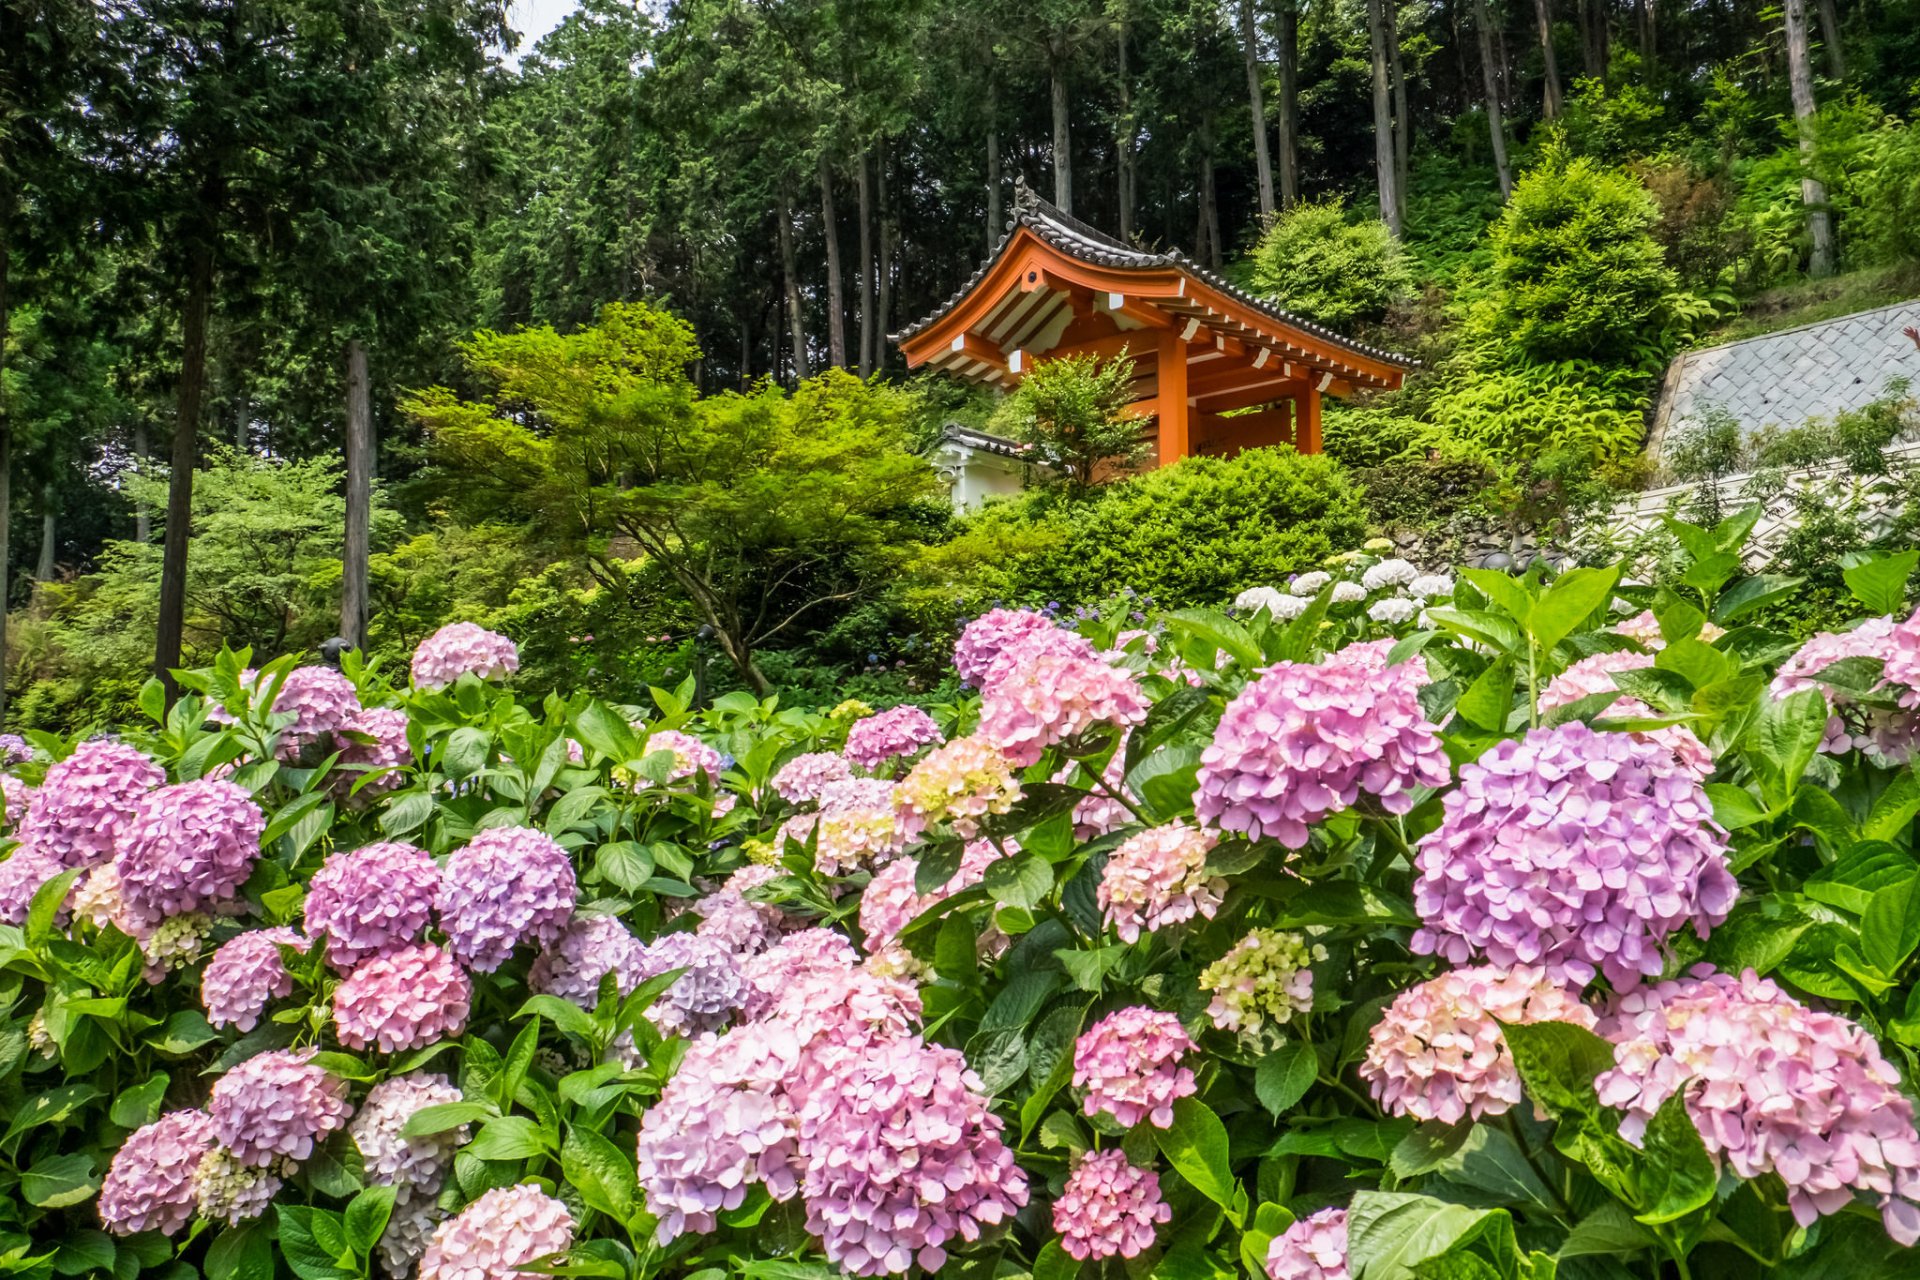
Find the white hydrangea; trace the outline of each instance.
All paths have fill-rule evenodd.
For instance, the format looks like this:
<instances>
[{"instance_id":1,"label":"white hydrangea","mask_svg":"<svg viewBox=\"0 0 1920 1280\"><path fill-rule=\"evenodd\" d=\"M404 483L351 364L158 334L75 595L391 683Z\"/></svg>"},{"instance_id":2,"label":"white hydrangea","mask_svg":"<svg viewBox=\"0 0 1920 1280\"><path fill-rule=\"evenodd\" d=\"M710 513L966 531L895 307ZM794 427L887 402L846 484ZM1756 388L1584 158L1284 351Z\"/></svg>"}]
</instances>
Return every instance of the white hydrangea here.
<instances>
[{"instance_id":1,"label":"white hydrangea","mask_svg":"<svg viewBox=\"0 0 1920 1280\"><path fill-rule=\"evenodd\" d=\"M1315 571L1301 575L1294 579L1291 585L1293 591L1298 595L1310 597L1317 594L1331 579L1331 575L1322 571Z\"/></svg>"},{"instance_id":2,"label":"white hydrangea","mask_svg":"<svg viewBox=\"0 0 1920 1280\"><path fill-rule=\"evenodd\" d=\"M1311 602L1309 599L1290 595L1280 595L1271 605L1272 616L1278 621L1291 621L1305 612Z\"/></svg>"},{"instance_id":3,"label":"white hydrangea","mask_svg":"<svg viewBox=\"0 0 1920 1280\"><path fill-rule=\"evenodd\" d=\"M1264 608L1277 614L1278 602L1287 598L1286 594L1272 587L1266 586L1259 586L1245 590L1235 597L1233 604L1234 608L1251 612Z\"/></svg>"},{"instance_id":4,"label":"white hydrangea","mask_svg":"<svg viewBox=\"0 0 1920 1280\"><path fill-rule=\"evenodd\" d=\"M1390 558L1377 563L1364 571L1361 584L1370 592L1409 584L1420 576L1417 567L1404 559Z\"/></svg>"},{"instance_id":5,"label":"white hydrangea","mask_svg":"<svg viewBox=\"0 0 1920 1280\"><path fill-rule=\"evenodd\" d=\"M1451 577L1444 574L1423 574L1414 578L1406 587L1409 595L1423 600L1452 595L1455 585Z\"/></svg>"},{"instance_id":6,"label":"white hydrangea","mask_svg":"<svg viewBox=\"0 0 1920 1280\"><path fill-rule=\"evenodd\" d=\"M1411 620L1419 610L1417 605L1411 600L1398 597L1388 597L1375 602L1368 610L1368 615L1373 621L1388 625L1399 625Z\"/></svg>"},{"instance_id":7,"label":"white hydrangea","mask_svg":"<svg viewBox=\"0 0 1920 1280\"><path fill-rule=\"evenodd\" d=\"M1331 597L1332 602L1336 604L1356 603L1365 600L1368 593L1360 584L1348 581L1342 581L1334 585Z\"/></svg>"}]
</instances>

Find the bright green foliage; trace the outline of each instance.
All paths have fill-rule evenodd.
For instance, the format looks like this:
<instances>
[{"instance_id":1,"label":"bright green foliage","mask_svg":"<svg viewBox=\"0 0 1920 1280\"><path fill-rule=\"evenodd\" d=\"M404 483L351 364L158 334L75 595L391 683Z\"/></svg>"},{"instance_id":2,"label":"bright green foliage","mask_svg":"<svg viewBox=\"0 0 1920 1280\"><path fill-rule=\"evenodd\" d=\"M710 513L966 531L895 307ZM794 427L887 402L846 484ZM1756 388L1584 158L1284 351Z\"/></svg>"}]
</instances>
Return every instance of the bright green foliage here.
<instances>
[{"instance_id":1,"label":"bright green foliage","mask_svg":"<svg viewBox=\"0 0 1920 1280\"><path fill-rule=\"evenodd\" d=\"M1105 467L1127 467L1138 461L1146 450L1139 419L1122 417L1122 412L1133 400L1134 363L1126 358L1105 360L1089 354L1044 362L1023 378L1017 389L1000 403L989 423L989 428L1029 446L1028 459L1045 468L1038 476L1061 483L1073 494L1083 494Z\"/></svg>"},{"instance_id":2,"label":"bright green foliage","mask_svg":"<svg viewBox=\"0 0 1920 1280\"><path fill-rule=\"evenodd\" d=\"M1491 351L1470 354L1431 400L1430 416L1444 434L1447 452L1468 455L1501 467L1519 467L1547 452L1578 454L1603 467L1622 465L1639 447L1643 436L1647 386L1634 373L1576 361L1542 364L1499 361Z\"/></svg>"},{"instance_id":3,"label":"bright green foliage","mask_svg":"<svg viewBox=\"0 0 1920 1280\"><path fill-rule=\"evenodd\" d=\"M1338 329L1381 320L1394 302L1414 291L1413 273L1408 254L1378 218L1350 218L1342 197L1334 196L1301 203L1278 215L1258 243L1251 260L1254 286L1290 311Z\"/></svg>"},{"instance_id":4,"label":"bright green foliage","mask_svg":"<svg viewBox=\"0 0 1920 1280\"><path fill-rule=\"evenodd\" d=\"M1516 186L1509 206L1492 231L1493 261L1482 331L1498 335L1516 351L1533 360L1637 360L1652 347L1657 349L1667 324L1670 297L1679 291L1679 282L1650 232L1658 215L1652 199L1636 180L1554 143Z\"/></svg>"}]
</instances>

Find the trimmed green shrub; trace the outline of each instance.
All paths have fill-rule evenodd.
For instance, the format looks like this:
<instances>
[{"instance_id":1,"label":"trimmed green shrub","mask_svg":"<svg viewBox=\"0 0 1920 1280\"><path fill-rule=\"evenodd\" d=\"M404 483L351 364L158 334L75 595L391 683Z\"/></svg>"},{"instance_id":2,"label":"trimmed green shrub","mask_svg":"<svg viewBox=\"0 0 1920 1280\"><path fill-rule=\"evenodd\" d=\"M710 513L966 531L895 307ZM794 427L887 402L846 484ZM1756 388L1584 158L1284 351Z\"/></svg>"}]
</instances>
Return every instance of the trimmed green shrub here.
<instances>
[{"instance_id":1,"label":"trimmed green shrub","mask_svg":"<svg viewBox=\"0 0 1920 1280\"><path fill-rule=\"evenodd\" d=\"M1379 219L1350 219L1341 197L1300 203L1276 218L1252 253L1253 285L1280 305L1303 316L1337 328L1381 320L1393 302L1413 292L1413 274L1407 253Z\"/></svg>"}]
</instances>

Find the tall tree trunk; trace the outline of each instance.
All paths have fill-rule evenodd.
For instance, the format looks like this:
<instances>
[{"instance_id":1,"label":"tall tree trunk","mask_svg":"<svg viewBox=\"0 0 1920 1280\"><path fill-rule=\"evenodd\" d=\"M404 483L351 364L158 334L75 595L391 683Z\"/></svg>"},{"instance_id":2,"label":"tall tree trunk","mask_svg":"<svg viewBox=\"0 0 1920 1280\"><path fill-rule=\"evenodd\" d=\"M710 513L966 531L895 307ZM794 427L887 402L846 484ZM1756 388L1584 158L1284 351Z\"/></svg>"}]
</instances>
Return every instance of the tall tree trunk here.
<instances>
[{"instance_id":1,"label":"tall tree trunk","mask_svg":"<svg viewBox=\"0 0 1920 1280\"><path fill-rule=\"evenodd\" d=\"M1124 241L1131 241L1134 231L1136 162L1135 151L1137 127L1133 117L1129 64L1130 24L1123 10L1118 22L1117 35L1117 71L1119 108L1117 150L1118 224L1119 236Z\"/></svg>"},{"instance_id":2,"label":"tall tree trunk","mask_svg":"<svg viewBox=\"0 0 1920 1280\"><path fill-rule=\"evenodd\" d=\"M876 199L879 222L878 275L876 316L875 369L884 370L886 362L886 347L891 321L894 264L898 257L900 231L889 179L889 150L883 140L876 155L877 182Z\"/></svg>"},{"instance_id":3,"label":"tall tree trunk","mask_svg":"<svg viewBox=\"0 0 1920 1280\"><path fill-rule=\"evenodd\" d=\"M990 50L987 83L987 103L988 125L986 140L987 192L987 225L986 230L987 252L991 255L1004 233L1004 221L1002 197L1002 167L999 144L997 75L993 71Z\"/></svg>"},{"instance_id":4,"label":"tall tree trunk","mask_svg":"<svg viewBox=\"0 0 1920 1280\"><path fill-rule=\"evenodd\" d=\"M150 449L147 424L144 418L137 418L132 428L132 446L141 474L145 476L150 460ZM151 540L150 513L144 501L136 500L134 506L134 541L144 544Z\"/></svg>"},{"instance_id":5,"label":"tall tree trunk","mask_svg":"<svg viewBox=\"0 0 1920 1280\"><path fill-rule=\"evenodd\" d=\"M827 282L828 343L830 365L836 368L845 368L848 362L845 341L845 316L843 279L832 172L825 154L819 160L818 172L823 220Z\"/></svg>"},{"instance_id":6,"label":"tall tree trunk","mask_svg":"<svg viewBox=\"0 0 1920 1280\"><path fill-rule=\"evenodd\" d=\"M1503 200L1510 197L1514 183L1506 146L1499 80L1495 59L1492 27L1487 0L1474 0L1476 33L1482 67L1486 113L1489 125L1492 152Z\"/></svg>"},{"instance_id":7,"label":"tall tree trunk","mask_svg":"<svg viewBox=\"0 0 1920 1280\"><path fill-rule=\"evenodd\" d=\"M1064 48L1056 48L1050 60L1054 183L1054 203L1065 213L1072 213L1072 168L1069 89L1066 60L1068 55Z\"/></svg>"},{"instance_id":8,"label":"tall tree trunk","mask_svg":"<svg viewBox=\"0 0 1920 1280\"><path fill-rule=\"evenodd\" d=\"M1265 115L1263 87L1253 0L1240 0L1240 28L1252 121L1260 212L1263 219L1270 219L1276 210L1275 193Z\"/></svg>"},{"instance_id":9,"label":"tall tree trunk","mask_svg":"<svg viewBox=\"0 0 1920 1280\"><path fill-rule=\"evenodd\" d=\"M234 419L234 446L237 451L244 454L249 451L249 429L250 409L247 397L243 389L236 396Z\"/></svg>"},{"instance_id":10,"label":"tall tree trunk","mask_svg":"<svg viewBox=\"0 0 1920 1280\"><path fill-rule=\"evenodd\" d=\"M1298 152L1298 39L1299 17L1297 0L1281 0L1278 15L1278 73L1279 77L1278 144L1279 198L1282 207L1290 207L1299 200Z\"/></svg>"},{"instance_id":11,"label":"tall tree trunk","mask_svg":"<svg viewBox=\"0 0 1920 1280\"><path fill-rule=\"evenodd\" d=\"M1785 9L1792 102L1798 129L1803 176L1801 185L1811 243L1809 274L1820 279L1832 274L1835 266L1835 255L1831 222L1824 185L1811 173L1816 107L1813 92L1806 15L1806 0L1785 0Z\"/></svg>"},{"instance_id":12,"label":"tall tree trunk","mask_svg":"<svg viewBox=\"0 0 1920 1280\"><path fill-rule=\"evenodd\" d=\"M1395 156L1396 195L1401 223L1405 224L1410 175L1411 122L1398 25L1397 0L1384 0L1384 12L1393 100Z\"/></svg>"},{"instance_id":13,"label":"tall tree trunk","mask_svg":"<svg viewBox=\"0 0 1920 1280\"><path fill-rule=\"evenodd\" d=\"M777 215L777 232L781 257L786 305L791 339L791 364L795 382L804 381L809 375L802 297L799 285L791 202L784 184L779 191Z\"/></svg>"},{"instance_id":14,"label":"tall tree trunk","mask_svg":"<svg viewBox=\"0 0 1920 1280\"><path fill-rule=\"evenodd\" d=\"M192 491L206 376L206 331L213 284L211 229L199 229L189 250L187 293L182 319L183 346L170 466L156 641L155 674L164 686L169 704L179 694L171 672L181 665L184 625L184 610L191 525Z\"/></svg>"},{"instance_id":15,"label":"tall tree trunk","mask_svg":"<svg viewBox=\"0 0 1920 1280\"><path fill-rule=\"evenodd\" d=\"M41 538L34 578L38 582L49 582L53 580L56 560L57 504L57 492L55 484L51 479L42 483L40 496L41 516Z\"/></svg>"},{"instance_id":16,"label":"tall tree trunk","mask_svg":"<svg viewBox=\"0 0 1920 1280\"><path fill-rule=\"evenodd\" d=\"M370 607L369 563L370 549L371 491L375 447L367 355L364 344L357 338L348 341L345 349L346 473L341 610L339 635L352 648L365 650Z\"/></svg>"},{"instance_id":17,"label":"tall tree trunk","mask_svg":"<svg viewBox=\"0 0 1920 1280\"><path fill-rule=\"evenodd\" d=\"M1845 79L1846 67L1837 11L1836 0L1819 0L1817 10L1830 77L1838 82Z\"/></svg>"},{"instance_id":18,"label":"tall tree trunk","mask_svg":"<svg viewBox=\"0 0 1920 1280\"><path fill-rule=\"evenodd\" d=\"M5 397L0 397L0 726L4 726L7 701L7 644L6 625L10 585L8 537L10 522L11 482L11 420L7 414ZM14 201L12 183L0 184L0 381L4 381L6 344L10 320L10 239Z\"/></svg>"},{"instance_id":19,"label":"tall tree trunk","mask_svg":"<svg viewBox=\"0 0 1920 1280\"><path fill-rule=\"evenodd\" d=\"M1581 35L1584 75L1591 79L1602 79L1606 76L1608 51L1608 0L1579 0L1578 16Z\"/></svg>"},{"instance_id":20,"label":"tall tree trunk","mask_svg":"<svg viewBox=\"0 0 1920 1280\"><path fill-rule=\"evenodd\" d=\"M1210 114L1203 118L1201 133L1201 193L1202 239L1205 245L1204 260L1213 270L1219 270L1223 263L1223 250L1216 181L1216 151L1213 121Z\"/></svg>"},{"instance_id":21,"label":"tall tree trunk","mask_svg":"<svg viewBox=\"0 0 1920 1280\"><path fill-rule=\"evenodd\" d=\"M1634 0L1634 15L1640 56L1649 69L1653 67L1657 54L1657 23L1656 0Z\"/></svg>"},{"instance_id":22,"label":"tall tree trunk","mask_svg":"<svg viewBox=\"0 0 1920 1280\"><path fill-rule=\"evenodd\" d=\"M871 157L863 153L859 158L858 185L859 225L858 249L860 261L859 324L859 372L863 379L870 377L875 367L878 345L873 320L874 286L874 253Z\"/></svg>"},{"instance_id":23,"label":"tall tree trunk","mask_svg":"<svg viewBox=\"0 0 1920 1280\"><path fill-rule=\"evenodd\" d=\"M1372 94L1377 182L1381 217L1396 238L1404 234L1396 178L1397 172L1391 112L1391 95L1385 22L1385 0L1367 0L1367 8L1372 68Z\"/></svg>"},{"instance_id":24,"label":"tall tree trunk","mask_svg":"<svg viewBox=\"0 0 1920 1280\"><path fill-rule=\"evenodd\" d=\"M1551 0L1535 0L1536 16L1543 58L1544 74L1543 113L1546 120L1554 120L1561 114L1563 95L1553 37L1553 21Z\"/></svg>"}]
</instances>

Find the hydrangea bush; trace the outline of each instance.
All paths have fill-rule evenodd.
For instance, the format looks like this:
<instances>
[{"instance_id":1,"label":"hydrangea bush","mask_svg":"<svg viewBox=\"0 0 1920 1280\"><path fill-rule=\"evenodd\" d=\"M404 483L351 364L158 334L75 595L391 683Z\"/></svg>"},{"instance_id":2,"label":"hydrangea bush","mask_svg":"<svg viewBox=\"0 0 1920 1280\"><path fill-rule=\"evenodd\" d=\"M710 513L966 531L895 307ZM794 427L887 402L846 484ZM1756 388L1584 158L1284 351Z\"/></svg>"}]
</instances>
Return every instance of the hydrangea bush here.
<instances>
[{"instance_id":1,"label":"hydrangea bush","mask_svg":"<svg viewBox=\"0 0 1920 1280\"><path fill-rule=\"evenodd\" d=\"M468 627L430 638L408 672L222 659L142 698L148 721L76 742L38 734L0 766L11 812L0 876L0 1266L30 1279L509 1280L518 1276L780 1280L932 1273L997 1280L1287 1278L1880 1280L1920 1274L1920 1149L1912 1090L1920 1051L1920 785L1910 764L1920 702L1920 618L1904 595L1911 554L1850 567L1862 624L1800 645L1752 622L1796 582L1741 572L1744 515L1713 529L1675 526L1689 562L1658 592L1609 567L1443 572L1362 553L1214 609L1126 619L996 610L965 629L954 656L968 693L952 706L810 711L734 693L696 710L692 688L635 690L635 705L515 697L511 645Z\"/></svg>"}]
</instances>

